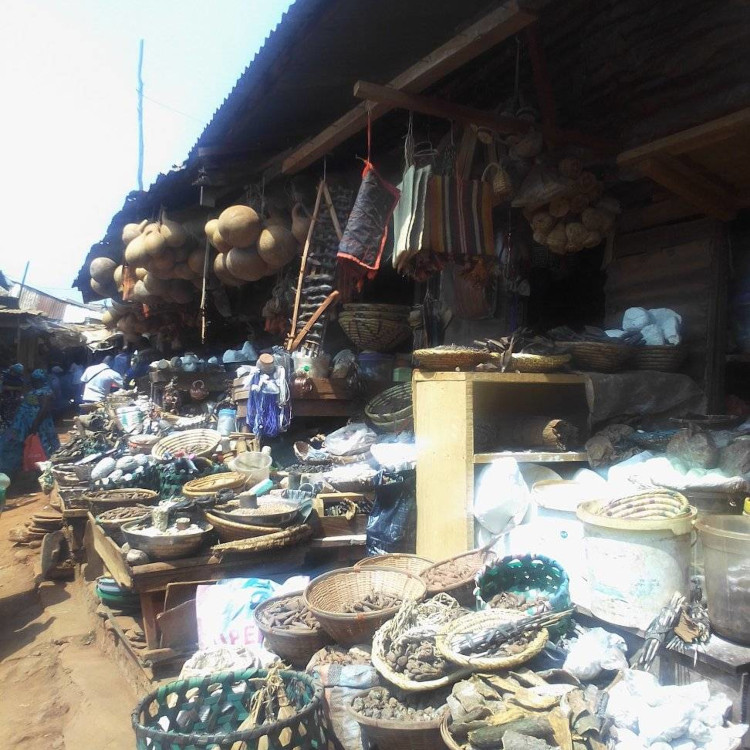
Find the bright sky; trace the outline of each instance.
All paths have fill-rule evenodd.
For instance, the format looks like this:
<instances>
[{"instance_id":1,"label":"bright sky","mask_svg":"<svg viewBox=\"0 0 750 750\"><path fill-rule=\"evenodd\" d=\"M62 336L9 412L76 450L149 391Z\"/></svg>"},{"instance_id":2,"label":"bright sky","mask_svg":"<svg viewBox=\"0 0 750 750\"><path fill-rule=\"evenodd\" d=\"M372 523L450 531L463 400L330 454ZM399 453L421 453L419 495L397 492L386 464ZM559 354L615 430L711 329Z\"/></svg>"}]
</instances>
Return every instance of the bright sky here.
<instances>
[{"instance_id":1,"label":"bright sky","mask_svg":"<svg viewBox=\"0 0 750 750\"><path fill-rule=\"evenodd\" d=\"M102 238L112 216L120 209L127 193L137 187L136 75L139 38L145 39L144 72L145 188L162 172L183 161L213 114L290 4L289 0L4 0L0 30L0 90L4 104L0 124L0 141L3 145L0 211L5 229L0 252L0 269L16 281L21 279L26 261L30 261L27 283L55 294L81 298L68 290L90 246Z\"/></svg>"}]
</instances>

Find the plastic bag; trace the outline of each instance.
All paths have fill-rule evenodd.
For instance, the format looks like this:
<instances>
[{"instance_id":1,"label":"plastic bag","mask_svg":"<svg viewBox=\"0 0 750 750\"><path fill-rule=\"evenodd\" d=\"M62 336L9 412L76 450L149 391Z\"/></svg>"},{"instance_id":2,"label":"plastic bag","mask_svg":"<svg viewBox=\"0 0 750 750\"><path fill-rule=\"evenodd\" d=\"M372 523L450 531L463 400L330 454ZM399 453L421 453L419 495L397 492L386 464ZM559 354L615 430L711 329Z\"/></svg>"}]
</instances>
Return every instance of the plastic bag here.
<instances>
[{"instance_id":1,"label":"plastic bag","mask_svg":"<svg viewBox=\"0 0 750 750\"><path fill-rule=\"evenodd\" d=\"M477 543L481 546L489 542L492 538L506 529L511 523L517 525L522 522L530 503L530 494L526 483L515 459L503 458L494 461L482 470L478 479L474 500L473 513L480 526Z\"/></svg>"},{"instance_id":2,"label":"plastic bag","mask_svg":"<svg viewBox=\"0 0 750 750\"><path fill-rule=\"evenodd\" d=\"M363 423L352 423L329 434L325 440L325 448L332 454L338 456L347 456L366 452L377 439L377 434Z\"/></svg>"},{"instance_id":3,"label":"plastic bag","mask_svg":"<svg viewBox=\"0 0 750 750\"><path fill-rule=\"evenodd\" d=\"M626 657L627 646L623 638L617 634L611 633L601 628L594 628L584 634L573 643L566 658L563 669L584 682L595 679L602 670L614 670L627 669L628 663Z\"/></svg>"},{"instance_id":4,"label":"plastic bag","mask_svg":"<svg viewBox=\"0 0 750 750\"><path fill-rule=\"evenodd\" d=\"M647 309L639 307L633 307L626 310L623 315L622 328L628 332L635 332L640 331L646 326L654 322L652 317Z\"/></svg>"},{"instance_id":5,"label":"plastic bag","mask_svg":"<svg viewBox=\"0 0 750 750\"><path fill-rule=\"evenodd\" d=\"M367 522L366 535L366 550L368 555L373 555L394 552L414 553L416 545L416 475L414 471L391 475L384 475L384 481L375 490L376 499Z\"/></svg>"},{"instance_id":6,"label":"plastic bag","mask_svg":"<svg viewBox=\"0 0 750 750\"><path fill-rule=\"evenodd\" d=\"M47 461L47 457L38 434L35 433L28 436L24 442L23 457L23 471L27 472L36 470L36 463Z\"/></svg>"}]
</instances>

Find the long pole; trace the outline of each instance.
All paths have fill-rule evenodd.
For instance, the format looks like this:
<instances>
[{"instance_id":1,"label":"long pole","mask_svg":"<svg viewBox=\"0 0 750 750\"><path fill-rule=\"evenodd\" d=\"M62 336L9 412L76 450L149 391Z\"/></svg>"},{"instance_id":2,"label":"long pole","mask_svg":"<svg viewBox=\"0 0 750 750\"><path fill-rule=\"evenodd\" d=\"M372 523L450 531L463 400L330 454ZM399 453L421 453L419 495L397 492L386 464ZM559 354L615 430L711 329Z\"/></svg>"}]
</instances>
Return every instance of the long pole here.
<instances>
[{"instance_id":1,"label":"long pole","mask_svg":"<svg viewBox=\"0 0 750 750\"><path fill-rule=\"evenodd\" d=\"M25 267L22 279L19 286L18 298L20 299L25 287L25 284L30 264L30 261L26 261Z\"/></svg>"},{"instance_id":2,"label":"long pole","mask_svg":"<svg viewBox=\"0 0 750 750\"><path fill-rule=\"evenodd\" d=\"M142 74L144 47L144 40L140 38L139 45L139 53L137 75L137 92L138 96L137 103L138 135L138 160L137 183L139 191L143 191L143 172L144 150L143 113L143 83Z\"/></svg>"}]
</instances>

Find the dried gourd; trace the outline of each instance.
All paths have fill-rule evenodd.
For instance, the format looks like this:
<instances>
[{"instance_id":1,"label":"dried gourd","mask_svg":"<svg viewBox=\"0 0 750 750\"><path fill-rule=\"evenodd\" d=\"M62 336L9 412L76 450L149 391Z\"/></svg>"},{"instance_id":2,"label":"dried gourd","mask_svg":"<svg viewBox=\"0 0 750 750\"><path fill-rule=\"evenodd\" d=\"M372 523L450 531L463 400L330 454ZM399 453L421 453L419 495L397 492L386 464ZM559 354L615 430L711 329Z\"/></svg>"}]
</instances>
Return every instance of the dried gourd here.
<instances>
[{"instance_id":1,"label":"dried gourd","mask_svg":"<svg viewBox=\"0 0 750 750\"><path fill-rule=\"evenodd\" d=\"M127 264L131 266L137 266L142 265L143 261L148 257L148 254L144 244L144 239L143 235L139 235L126 246L124 257Z\"/></svg>"},{"instance_id":2,"label":"dried gourd","mask_svg":"<svg viewBox=\"0 0 750 750\"><path fill-rule=\"evenodd\" d=\"M271 269L261 257L256 250L247 250L239 248L232 248L226 255L226 268L233 277L246 281L256 281L268 274Z\"/></svg>"},{"instance_id":3,"label":"dried gourd","mask_svg":"<svg viewBox=\"0 0 750 750\"><path fill-rule=\"evenodd\" d=\"M258 240L258 253L261 259L268 265L269 269L276 269L285 265L295 258L297 254L297 242L291 232L281 225L271 225L263 229Z\"/></svg>"},{"instance_id":4,"label":"dried gourd","mask_svg":"<svg viewBox=\"0 0 750 750\"><path fill-rule=\"evenodd\" d=\"M257 241L261 231L261 221L255 210L246 205L235 205L227 208L220 215L218 219L218 231L223 239L232 246L239 248L249 247Z\"/></svg>"},{"instance_id":5,"label":"dried gourd","mask_svg":"<svg viewBox=\"0 0 750 750\"><path fill-rule=\"evenodd\" d=\"M538 210L533 215L531 219L531 226L535 233L538 232L542 234L547 235L555 225L556 223L555 217L548 211L544 210Z\"/></svg>"},{"instance_id":6,"label":"dried gourd","mask_svg":"<svg viewBox=\"0 0 750 750\"><path fill-rule=\"evenodd\" d=\"M556 197L550 202L548 210L552 217L559 218L565 217L570 212L570 202L568 198L564 196Z\"/></svg>"},{"instance_id":7,"label":"dried gourd","mask_svg":"<svg viewBox=\"0 0 750 750\"><path fill-rule=\"evenodd\" d=\"M121 234L123 245L127 246L130 242L141 234L141 225L134 223L128 223L123 227L122 236Z\"/></svg>"},{"instance_id":8,"label":"dried gourd","mask_svg":"<svg viewBox=\"0 0 750 750\"><path fill-rule=\"evenodd\" d=\"M187 234L182 225L163 217L159 228L159 232L169 247L176 248L182 246L185 242L187 238Z\"/></svg>"},{"instance_id":9,"label":"dried gourd","mask_svg":"<svg viewBox=\"0 0 750 750\"><path fill-rule=\"evenodd\" d=\"M558 170L562 176L575 180L581 175L583 168L583 163L578 157L566 157L561 160L558 165Z\"/></svg>"},{"instance_id":10,"label":"dried gourd","mask_svg":"<svg viewBox=\"0 0 750 750\"><path fill-rule=\"evenodd\" d=\"M90 265L90 276L97 281L106 284L112 280L114 271L117 266L117 262L107 257L98 257L93 260Z\"/></svg>"}]
</instances>

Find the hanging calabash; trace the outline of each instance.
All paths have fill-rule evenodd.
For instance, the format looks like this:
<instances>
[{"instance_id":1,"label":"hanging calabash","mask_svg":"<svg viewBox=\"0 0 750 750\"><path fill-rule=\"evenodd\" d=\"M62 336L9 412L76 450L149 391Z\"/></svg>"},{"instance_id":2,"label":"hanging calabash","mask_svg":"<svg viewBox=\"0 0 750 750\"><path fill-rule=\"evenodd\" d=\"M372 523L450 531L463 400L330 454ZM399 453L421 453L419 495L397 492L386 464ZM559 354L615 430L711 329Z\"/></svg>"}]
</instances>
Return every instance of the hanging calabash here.
<instances>
[{"instance_id":1,"label":"hanging calabash","mask_svg":"<svg viewBox=\"0 0 750 750\"><path fill-rule=\"evenodd\" d=\"M159 228L160 233L169 247L176 248L184 244L187 238L187 234L182 225L166 218L163 218Z\"/></svg>"},{"instance_id":2,"label":"hanging calabash","mask_svg":"<svg viewBox=\"0 0 750 750\"><path fill-rule=\"evenodd\" d=\"M278 269L285 265L295 258L297 254L298 244L292 232L280 225L272 225L263 229L258 240L258 253L262 260L272 269Z\"/></svg>"},{"instance_id":3,"label":"hanging calabash","mask_svg":"<svg viewBox=\"0 0 750 750\"><path fill-rule=\"evenodd\" d=\"M227 208L220 215L218 221L218 230L221 236L226 242L235 247L244 248L251 246L257 241L261 231L261 221L255 210L246 205L235 205Z\"/></svg>"},{"instance_id":4,"label":"hanging calabash","mask_svg":"<svg viewBox=\"0 0 750 750\"><path fill-rule=\"evenodd\" d=\"M226 256L226 267L233 277L247 281L257 281L269 272L270 268L260 256L256 250L247 250L239 248L232 248Z\"/></svg>"},{"instance_id":5,"label":"hanging calabash","mask_svg":"<svg viewBox=\"0 0 750 750\"><path fill-rule=\"evenodd\" d=\"M113 275L114 271L117 266L117 262L107 257L97 257L90 263L90 276L97 281L105 284L113 279Z\"/></svg>"}]
</instances>

